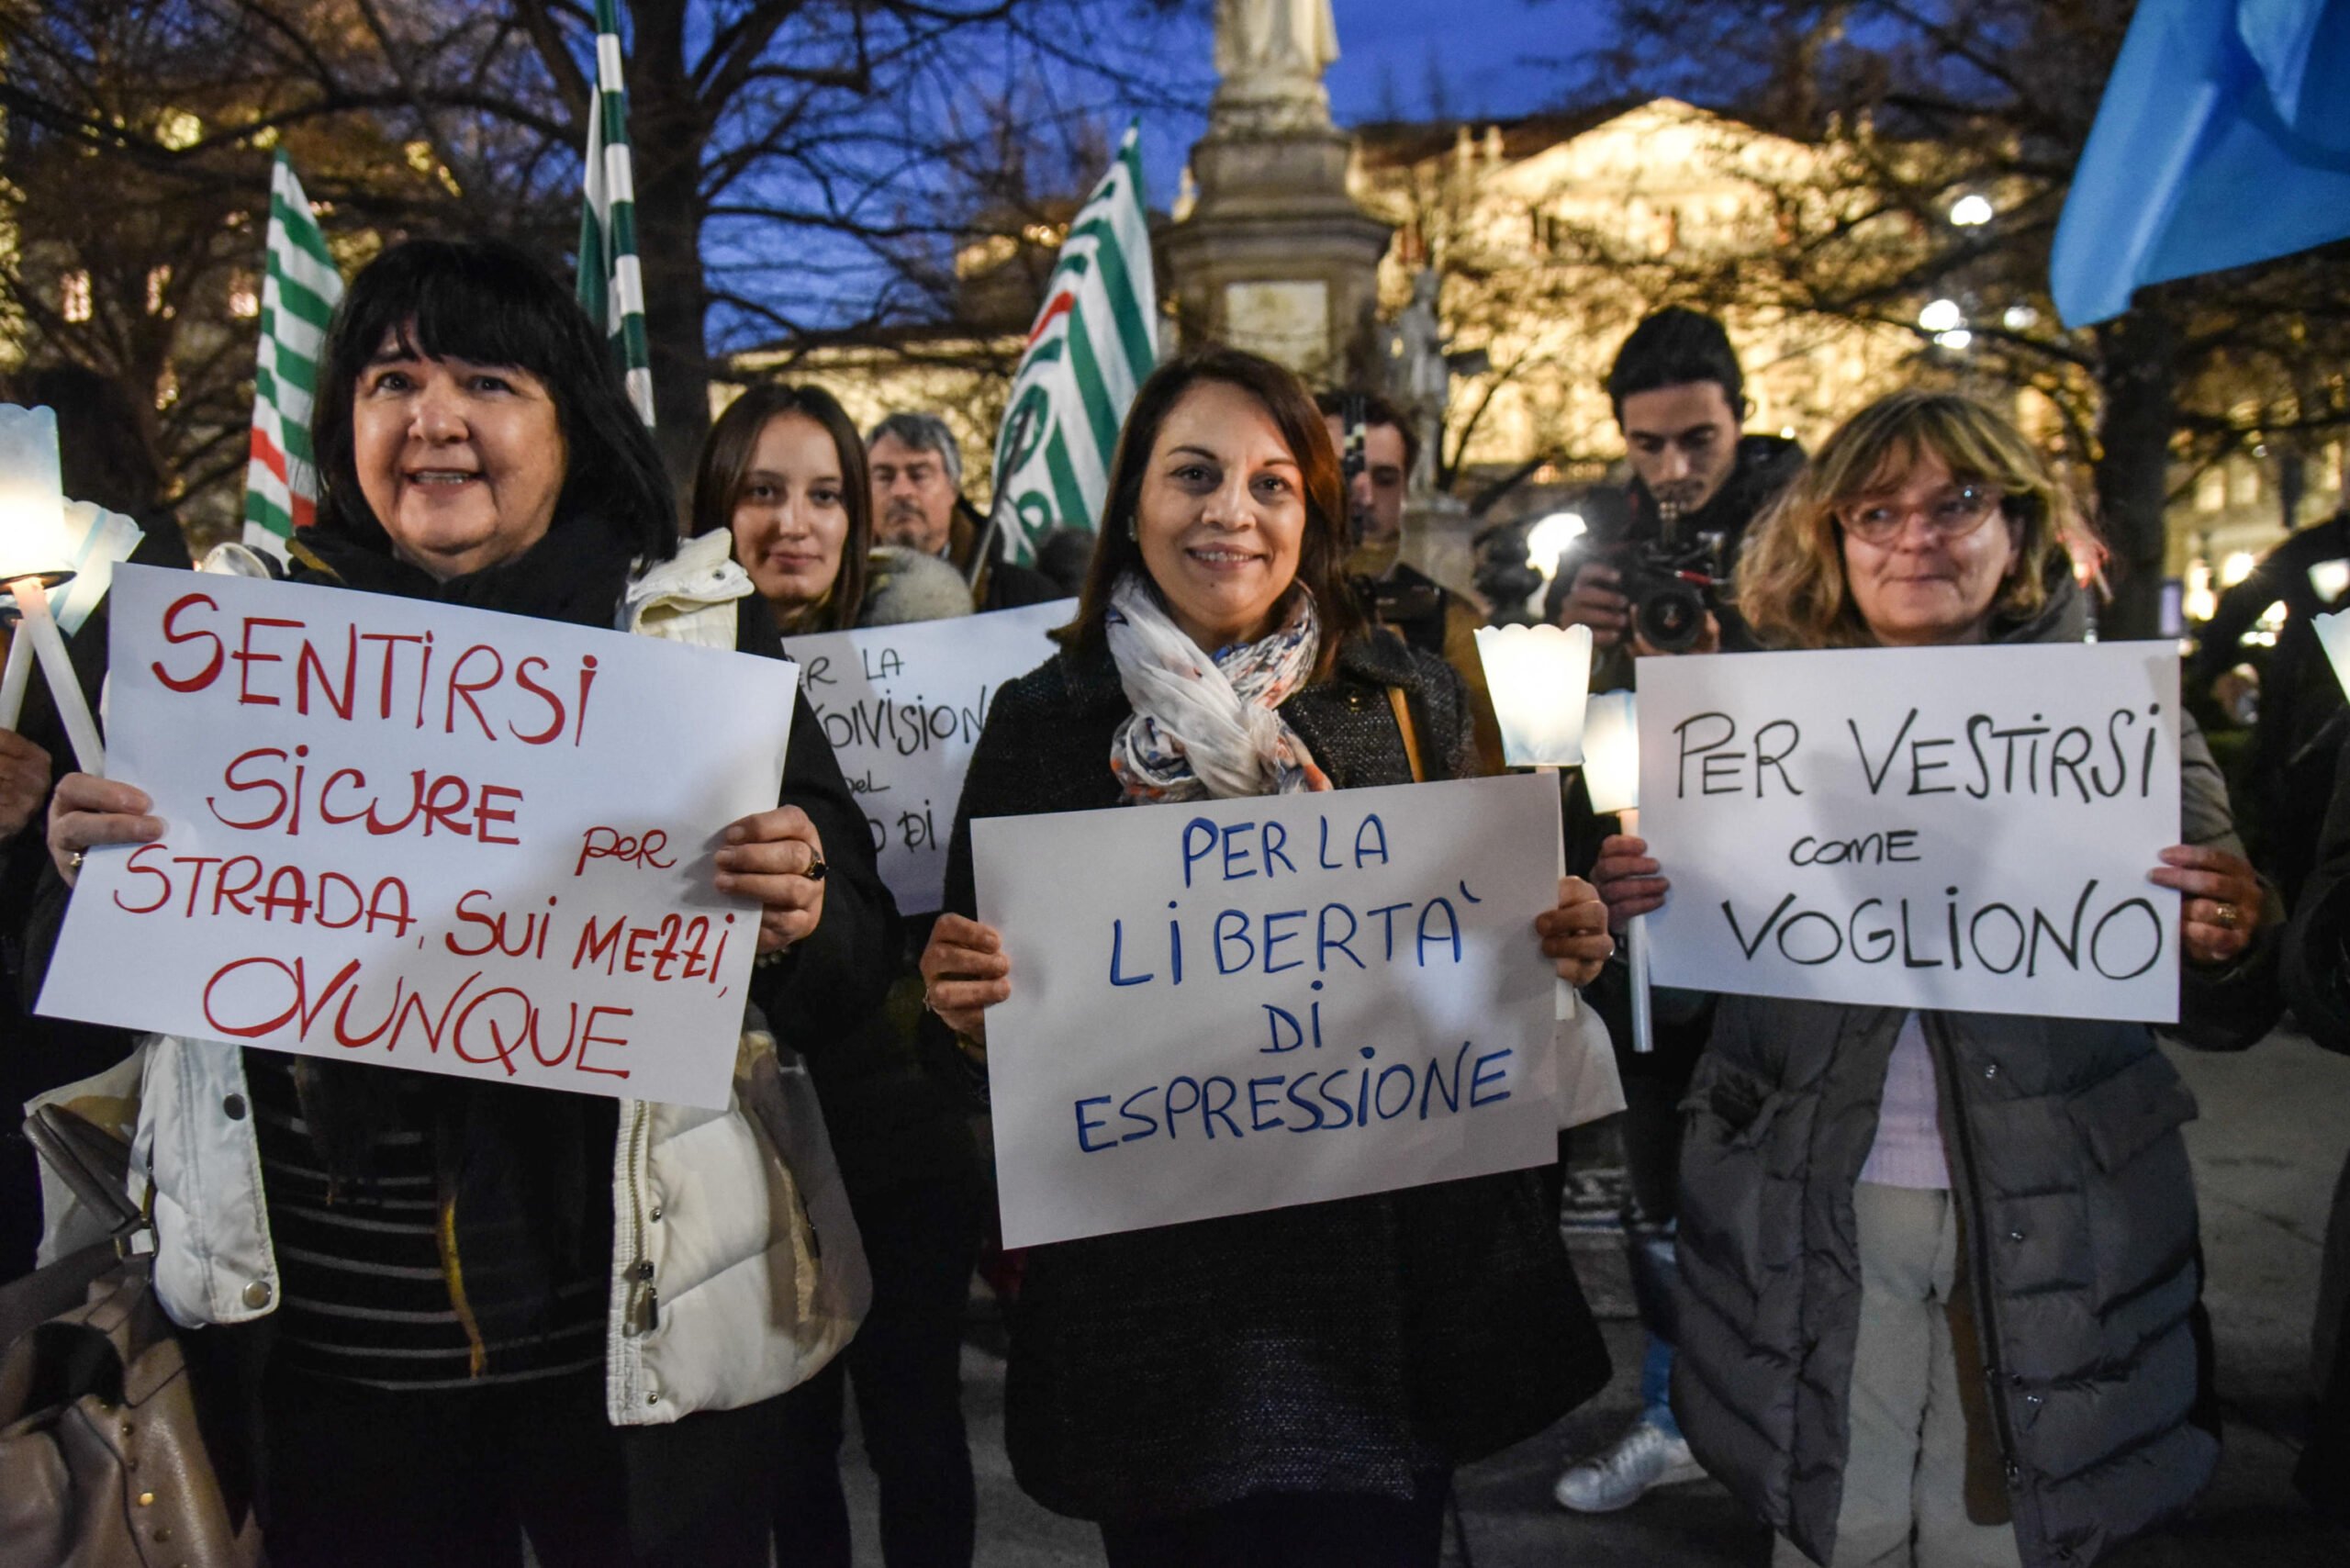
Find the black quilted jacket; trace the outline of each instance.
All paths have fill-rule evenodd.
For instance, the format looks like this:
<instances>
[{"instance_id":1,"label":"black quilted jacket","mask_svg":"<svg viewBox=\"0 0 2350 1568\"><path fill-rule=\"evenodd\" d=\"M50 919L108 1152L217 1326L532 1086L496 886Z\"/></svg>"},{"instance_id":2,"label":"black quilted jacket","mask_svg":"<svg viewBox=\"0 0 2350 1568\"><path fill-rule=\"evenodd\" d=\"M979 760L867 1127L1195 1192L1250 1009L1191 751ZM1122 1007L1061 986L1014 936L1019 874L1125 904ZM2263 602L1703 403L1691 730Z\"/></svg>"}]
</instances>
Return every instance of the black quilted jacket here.
<instances>
[{"instance_id":1,"label":"black quilted jacket","mask_svg":"<svg viewBox=\"0 0 2350 1568\"><path fill-rule=\"evenodd\" d=\"M1059 1513L1092 1519L1162 1518L1275 1490L1409 1495L1415 1481L1535 1434L1606 1383L1607 1359L1533 1172L1521 1172L1039 1247L1031 1251L1013 1326L1006 1433L1016 1476L1028 1494ZM1113 731L1130 710L1106 652L1066 652L1000 692L972 762L950 849L946 907L968 915L975 909L968 824L973 818L1115 807L1119 797L1107 763ZM1404 689L1430 777L1458 776L1472 765L1461 681L1441 662L1383 634L1348 644L1334 678L1295 694L1281 711L1339 788L1407 783L1411 775L1386 689Z\"/></svg>"}]
</instances>

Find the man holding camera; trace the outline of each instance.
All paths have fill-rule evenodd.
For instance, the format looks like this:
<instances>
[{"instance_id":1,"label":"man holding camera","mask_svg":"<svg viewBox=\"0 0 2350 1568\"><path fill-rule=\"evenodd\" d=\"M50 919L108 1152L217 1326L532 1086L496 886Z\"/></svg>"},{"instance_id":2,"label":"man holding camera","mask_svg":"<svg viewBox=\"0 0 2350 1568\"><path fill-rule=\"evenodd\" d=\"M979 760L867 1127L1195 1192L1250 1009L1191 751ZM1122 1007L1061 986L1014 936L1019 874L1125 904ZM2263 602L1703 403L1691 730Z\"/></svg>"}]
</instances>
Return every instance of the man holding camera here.
<instances>
[{"instance_id":1,"label":"man holding camera","mask_svg":"<svg viewBox=\"0 0 2350 1568\"><path fill-rule=\"evenodd\" d=\"M1752 646L1742 624L1722 597L1745 529L1803 465L1803 454L1792 440L1740 433L1746 407L1740 368L1721 323L1698 312L1669 307L1643 319L1621 346L1606 383L1634 475L1628 486L1594 491L1583 507L1590 531L1563 555L1546 609L1560 624L1589 626L1595 641L1594 691L1632 686L1635 658ZM1561 1506L1583 1513L1609 1512L1628 1506L1651 1489L1702 1477L1673 1416L1667 1396L1676 1329L1673 1306L1680 1133L1679 1103L1711 1027L1711 996L1665 989L1654 992L1654 1053L1630 1054L1629 991L1622 964L1612 964L1587 991L1617 1042L1628 1106L1620 1129L1628 1191L1623 1220L1635 1297L1649 1339L1640 1380L1644 1411L1613 1446L1565 1470L1553 1490ZM1577 782L1567 803L1571 866L1586 868L1614 820L1595 818Z\"/></svg>"},{"instance_id":2,"label":"man holding camera","mask_svg":"<svg viewBox=\"0 0 2350 1568\"><path fill-rule=\"evenodd\" d=\"M1326 392L1316 400L1342 458L1354 548L1347 568L1370 619L1416 646L1445 659L1461 675L1469 691L1472 735L1485 774L1504 772L1500 734L1473 634L1486 621L1478 606L1399 559L1408 479L1418 458L1419 437L1405 416L1389 398L1373 392Z\"/></svg>"},{"instance_id":3,"label":"man holding camera","mask_svg":"<svg viewBox=\"0 0 2350 1568\"><path fill-rule=\"evenodd\" d=\"M1594 690L1629 687L1633 655L1714 651L1745 643L1734 612L1723 607L1716 586L1726 583L1745 528L1803 464L1801 450L1784 437L1740 433L1746 408L1741 370L1723 326L1713 318L1675 306L1642 319L1619 350L1606 383L1634 476L1628 486L1595 490L1584 504L1591 532L1566 555L1546 607L1559 624L1590 626L1595 644Z\"/></svg>"}]
</instances>

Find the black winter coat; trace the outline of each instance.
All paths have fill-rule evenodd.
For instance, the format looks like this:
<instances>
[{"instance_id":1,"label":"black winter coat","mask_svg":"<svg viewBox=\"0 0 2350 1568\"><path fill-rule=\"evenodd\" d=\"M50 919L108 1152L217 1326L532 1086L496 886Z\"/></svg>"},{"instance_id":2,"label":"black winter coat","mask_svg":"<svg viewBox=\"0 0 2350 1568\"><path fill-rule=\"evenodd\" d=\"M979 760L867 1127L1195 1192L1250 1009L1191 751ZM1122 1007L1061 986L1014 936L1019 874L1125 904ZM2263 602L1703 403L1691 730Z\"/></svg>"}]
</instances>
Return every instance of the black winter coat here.
<instances>
[{"instance_id":1,"label":"black winter coat","mask_svg":"<svg viewBox=\"0 0 2350 1568\"><path fill-rule=\"evenodd\" d=\"M2209 1478L2218 1452L2214 1436L2188 1420L2198 1392L2198 1355L2188 1320L2200 1287L2194 1184L2178 1126L2197 1114L2193 1098L2143 1025L2086 1020L1924 1012L1920 1019L1935 1061L1944 1144L1966 1249L1960 1264L2024 1568L2085 1565L2188 1504ZM1849 1439L1847 1415L1862 1296L1853 1192L1869 1152L1902 1010L1725 995L1686 1099L1678 1247L1682 1284L1673 1407L1705 1468L1818 1562L1831 1561ZM2225 969L2182 968L2180 1036L2204 1049L2249 1047L2276 1021L2274 931ZM2221 777L2191 722L2182 737L2182 840L2239 853ZM2081 607L2061 592L2042 619L1998 640L2077 639Z\"/></svg>"},{"instance_id":2,"label":"black winter coat","mask_svg":"<svg viewBox=\"0 0 2350 1568\"><path fill-rule=\"evenodd\" d=\"M1267 1492L1316 1491L1406 1496L1420 1479L1528 1437L1606 1383L1609 1363L1534 1172L1513 1173L1034 1248L1012 1325L1006 1439L1019 1484L1046 1506L1078 1518L1121 1520L1180 1516ZM968 824L975 818L1117 807L1121 796L1108 766L1113 732L1130 711L1110 655L1096 649L1064 653L1000 692L974 756L950 846L946 907L968 916L976 910ZM1472 742L1460 679L1440 661L1382 634L1348 644L1333 678L1298 691L1281 710L1338 788L1404 784L1411 774L1386 688L1404 689L1430 776L1457 776L1469 767Z\"/></svg>"},{"instance_id":3,"label":"black winter coat","mask_svg":"<svg viewBox=\"0 0 2350 1568\"><path fill-rule=\"evenodd\" d=\"M2339 747L2331 804L2285 940L2282 972L2285 997L2314 1043L2350 1055L2350 743ZM2319 1386L2318 1404L2296 1473L2296 1484L2312 1505L2338 1522L2350 1524L2350 1294L2341 1282L2350 1276L2350 1206L2340 1194L2350 1192L2350 1166L2345 1166L2329 1227L2314 1339L2321 1360L2313 1370Z\"/></svg>"}]
</instances>

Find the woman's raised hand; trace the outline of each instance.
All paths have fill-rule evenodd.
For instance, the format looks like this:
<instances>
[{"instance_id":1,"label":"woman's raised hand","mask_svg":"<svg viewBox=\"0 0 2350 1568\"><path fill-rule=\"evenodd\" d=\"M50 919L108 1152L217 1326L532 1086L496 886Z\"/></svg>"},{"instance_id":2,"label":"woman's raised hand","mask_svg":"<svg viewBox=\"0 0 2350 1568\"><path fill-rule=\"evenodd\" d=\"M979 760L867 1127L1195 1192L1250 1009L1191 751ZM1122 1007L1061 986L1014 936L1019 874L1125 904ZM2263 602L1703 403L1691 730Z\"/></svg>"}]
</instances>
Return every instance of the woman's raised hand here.
<instances>
[{"instance_id":1,"label":"woman's raised hand","mask_svg":"<svg viewBox=\"0 0 2350 1568\"><path fill-rule=\"evenodd\" d=\"M146 793L128 784L76 771L61 778L50 801L46 841L54 863L69 888L76 881L84 852L104 845L148 843L162 837L167 825L151 812L152 801Z\"/></svg>"},{"instance_id":2,"label":"woman's raised hand","mask_svg":"<svg viewBox=\"0 0 2350 1568\"><path fill-rule=\"evenodd\" d=\"M1604 839L1591 878L1607 908L1609 929L1621 934L1632 918L1662 908L1670 886L1643 838L1618 834Z\"/></svg>"},{"instance_id":3,"label":"woman's raised hand","mask_svg":"<svg viewBox=\"0 0 2350 1568\"><path fill-rule=\"evenodd\" d=\"M743 818L726 828L717 859L716 887L722 893L755 898L762 905L757 951L770 954L805 938L816 929L822 913L826 866L819 833L805 813L797 807L781 806Z\"/></svg>"},{"instance_id":4,"label":"woman's raised hand","mask_svg":"<svg viewBox=\"0 0 2350 1568\"><path fill-rule=\"evenodd\" d=\"M1614 949L1614 939L1608 935L1609 913L1596 889L1581 879L1570 877L1560 879L1557 905L1537 917L1535 924L1545 956L1552 960L1560 977L1579 987L1594 980Z\"/></svg>"},{"instance_id":5,"label":"woman's raised hand","mask_svg":"<svg viewBox=\"0 0 2350 1568\"><path fill-rule=\"evenodd\" d=\"M1000 933L991 926L950 913L940 915L919 961L926 1005L960 1036L985 1042L985 1009L1006 1000L1011 995L1010 959L1003 950Z\"/></svg>"},{"instance_id":6,"label":"woman's raised hand","mask_svg":"<svg viewBox=\"0 0 2350 1568\"><path fill-rule=\"evenodd\" d=\"M2266 906L2266 891L2254 868L2242 857L2221 849L2179 845L2162 851L2163 865L2149 874L2153 882L2182 892L2180 932L2182 946L2188 960L2200 965L2219 965L2233 960L2250 945L2261 923Z\"/></svg>"}]
</instances>

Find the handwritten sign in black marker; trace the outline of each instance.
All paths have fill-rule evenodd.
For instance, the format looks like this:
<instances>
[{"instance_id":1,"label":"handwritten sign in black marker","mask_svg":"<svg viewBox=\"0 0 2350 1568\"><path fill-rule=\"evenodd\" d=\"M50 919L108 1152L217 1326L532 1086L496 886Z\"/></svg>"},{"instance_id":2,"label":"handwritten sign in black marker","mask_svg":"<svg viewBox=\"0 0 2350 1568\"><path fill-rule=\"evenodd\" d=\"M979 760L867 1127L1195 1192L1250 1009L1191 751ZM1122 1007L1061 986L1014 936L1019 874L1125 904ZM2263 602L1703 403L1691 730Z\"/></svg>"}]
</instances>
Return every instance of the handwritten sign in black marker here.
<instances>
[{"instance_id":1,"label":"handwritten sign in black marker","mask_svg":"<svg viewBox=\"0 0 2350 1568\"><path fill-rule=\"evenodd\" d=\"M1642 660L1640 667L1641 831L1673 884L1668 906L1651 920L1656 983L1709 991L1975 1012L2174 1021L2177 999L2177 897L2146 880L2161 849L2180 840L2177 655L2165 644L2139 643L1811 652Z\"/></svg>"}]
</instances>

